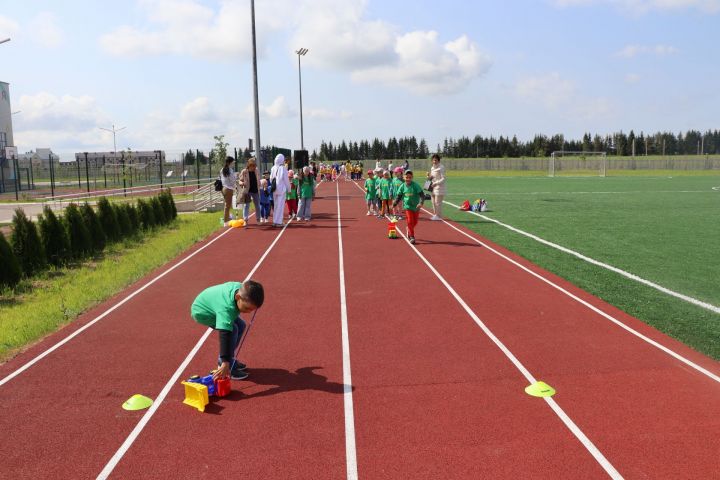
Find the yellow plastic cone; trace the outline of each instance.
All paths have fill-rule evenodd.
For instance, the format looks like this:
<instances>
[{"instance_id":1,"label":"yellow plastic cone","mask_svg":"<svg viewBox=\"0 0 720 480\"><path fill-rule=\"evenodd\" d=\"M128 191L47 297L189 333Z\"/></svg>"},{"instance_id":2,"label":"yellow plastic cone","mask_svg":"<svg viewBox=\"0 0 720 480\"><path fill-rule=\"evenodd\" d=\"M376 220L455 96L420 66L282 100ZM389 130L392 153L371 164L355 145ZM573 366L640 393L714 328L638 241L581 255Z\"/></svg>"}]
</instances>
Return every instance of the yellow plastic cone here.
<instances>
[{"instance_id":1,"label":"yellow plastic cone","mask_svg":"<svg viewBox=\"0 0 720 480\"><path fill-rule=\"evenodd\" d=\"M132 411L145 409L149 407L153 404L153 400L147 397L140 394L135 394L122 404L122 408L126 410Z\"/></svg>"},{"instance_id":2,"label":"yellow plastic cone","mask_svg":"<svg viewBox=\"0 0 720 480\"><path fill-rule=\"evenodd\" d=\"M525 388L525 392L531 396L540 397L548 397L552 396L557 392L550 386L542 381L538 381L532 384Z\"/></svg>"}]
</instances>

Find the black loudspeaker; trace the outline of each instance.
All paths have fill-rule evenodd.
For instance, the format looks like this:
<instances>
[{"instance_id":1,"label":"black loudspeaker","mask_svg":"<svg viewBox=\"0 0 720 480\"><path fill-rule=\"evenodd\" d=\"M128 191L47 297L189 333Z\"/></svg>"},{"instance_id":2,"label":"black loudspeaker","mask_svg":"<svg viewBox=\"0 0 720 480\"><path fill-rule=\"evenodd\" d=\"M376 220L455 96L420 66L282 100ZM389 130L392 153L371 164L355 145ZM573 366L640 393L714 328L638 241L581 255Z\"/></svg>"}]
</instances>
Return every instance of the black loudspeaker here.
<instances>
[{"instance_id":1,"label":"black loudspeaker","mask_svg":"<svg viewBox=\"0 0 720 480\"><path fill-rule=\"evenodd\" d=\"M294 166L297 171L303 167L310 165L309 164L309 155L307 150L295 150L293 154L294 156Z\"/></svg>"}]
</instances>

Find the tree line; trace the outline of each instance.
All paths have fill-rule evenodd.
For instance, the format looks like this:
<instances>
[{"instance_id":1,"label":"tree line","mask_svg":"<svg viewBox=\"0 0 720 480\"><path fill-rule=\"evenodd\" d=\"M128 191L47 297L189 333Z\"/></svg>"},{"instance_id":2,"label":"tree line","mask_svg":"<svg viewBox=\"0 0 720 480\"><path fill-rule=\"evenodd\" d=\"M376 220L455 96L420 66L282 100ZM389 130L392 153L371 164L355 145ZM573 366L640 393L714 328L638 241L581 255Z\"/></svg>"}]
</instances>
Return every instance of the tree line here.
<instances>
[{"instance_id":1,"label":"tree line","mask_svg":"<svg viewBox=\"0 0 720 480\"><path fill-rule=\"evenodd\" d=\"M343 140L338 144L322 141L319 150L313 151L312 158L324 161L333 161L383 159L427 158L432 153L439 153L443 156L459 158L545 157L556 151L594 151L605 152L609 155L627 156L636 155L671 155L720 154L720 130L709 130L703 133L696 130L690 130L684 133L660 132L649 134L642 132L636 134L632 129L629 133L619 132L607 135L585 133L581 139L567 139L562 133L550 136L538 134L529 141L521 141L515 136L488 136L476 135L472 138L465 136L456 138L448 137L431 152L425 139L417 140L414 136L398 138L392 137L386 141L378 138L371 140L349 141Z\"/></svg>"}]
</instances>

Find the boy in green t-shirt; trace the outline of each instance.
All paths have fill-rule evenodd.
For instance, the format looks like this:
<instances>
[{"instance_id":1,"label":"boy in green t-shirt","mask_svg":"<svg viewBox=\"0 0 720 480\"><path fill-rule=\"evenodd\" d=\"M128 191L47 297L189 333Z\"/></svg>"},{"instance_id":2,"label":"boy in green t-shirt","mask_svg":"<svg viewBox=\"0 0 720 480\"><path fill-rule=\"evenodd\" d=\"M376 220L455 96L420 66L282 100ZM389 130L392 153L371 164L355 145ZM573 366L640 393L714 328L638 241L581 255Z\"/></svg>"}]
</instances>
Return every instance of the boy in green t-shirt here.
<instances>
[{"instance_id":1,"label":"boy in green t-shirt","mask_svg":"<svg viewBox=\"0 0 720 480\"><path fill-rule=\"evenodd\" d=\"M366 192L365 197L367 205L368 210L366 215L369 216L373 214L377 215L377 211L373 209L375 208L376 188L377 188L376 181L373 170L367 170L368 177L365 181L364 186Z\"/></svg>"},{"instance_id":2,"label":"boy in green t-shirt","mask_svg":"<svg viewBox=\"0 0 720 480\"><path fill-rule=\"evenodd\" d=\"M245 282L229 282L207 288L198 295L191 306L191 316L197 322L218 331L219 341L219 353L218 368L213 374L213 380L230 377L237 380L247 378L246 366L234 357L246 326L239 314L244 313L250 313L261 307L264 302L264 290L262 285L257 282L250 280Z\"/></svg>"},{"instance_id":3,"label":"boy in green t-shirt","mask_svg":"<svg viewBox=\"0 0 720 480\"><path fill-rule=\"evenodd\" d=\"M393 204L393 209L402 200L407 219L407 235L411 244L415 244L414 227L417 225L420 211L424 203L425 197L422 189L418 184L413 181L413 172L408 169L405 173L405 182L400 187L398 192L396 192L396 198Z\"/></svg>"},{"instance_id":4,"label":"boy in green t-shirt","mask_svg":"<svg viewBox=\"0 0 720 480\"><path fill-rule=\"evenodd\" d=\"M305 166L300 175L300 202L298 218L309 222L311 219L311 213L312 201L315 195L315 180L310 171L309 167Z\"/></svg>"}]
</instances>

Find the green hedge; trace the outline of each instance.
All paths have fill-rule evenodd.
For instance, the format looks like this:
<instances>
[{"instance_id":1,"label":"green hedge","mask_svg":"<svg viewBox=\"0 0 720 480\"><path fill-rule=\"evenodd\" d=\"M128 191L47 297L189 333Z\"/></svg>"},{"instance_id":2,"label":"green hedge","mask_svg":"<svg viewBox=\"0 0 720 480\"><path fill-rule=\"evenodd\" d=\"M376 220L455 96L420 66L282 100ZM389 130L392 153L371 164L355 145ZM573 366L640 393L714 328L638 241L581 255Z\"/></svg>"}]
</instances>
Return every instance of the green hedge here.
<instances>
[{"instance_id":1,"label":"green hedge","mask_svg":"<svg viewBox=\"0 0 720 480\"><path fill-rule=\"evenodd\" d=\"M11 238L12 249L19 262L22 271L24 275L29 277L45 268L46 264L45 253L35 225L26 215L21 208L16 208L13 220L13 232Z\"/></svg>"}]
</instances>

